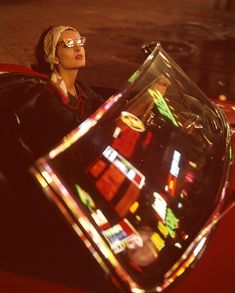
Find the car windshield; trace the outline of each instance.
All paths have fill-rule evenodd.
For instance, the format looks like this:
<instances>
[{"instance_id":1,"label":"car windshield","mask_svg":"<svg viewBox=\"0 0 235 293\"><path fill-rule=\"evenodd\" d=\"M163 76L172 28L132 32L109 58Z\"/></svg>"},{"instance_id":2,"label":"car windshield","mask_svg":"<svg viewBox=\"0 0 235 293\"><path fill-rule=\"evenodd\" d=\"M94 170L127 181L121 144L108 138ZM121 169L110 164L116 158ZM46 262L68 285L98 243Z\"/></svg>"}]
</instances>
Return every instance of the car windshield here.
<instances>
[{"instance_id":1,"label":"car windshield","mask_svg":"<svg viewBox=\"0 0 235 293\"><path fill-rule=\"evenodd\" d=\"M38 160L33 172L38 179L40 173L48 183L42 183L48 195L59 205L63 204L63 209L72 224L79 228L79 235L90 242L91 251L96 253L105 265L107 271L114 271L128 283L130 287L150 289L162 284L167 273L183 255L222 200L221 193L225 184L229 163L229 131L223 116L158 44L145 62L130 78L121 90L105 102L103 106L64 139L63 143L59 145L46 156Z\"/></svg>"}]
</instances>

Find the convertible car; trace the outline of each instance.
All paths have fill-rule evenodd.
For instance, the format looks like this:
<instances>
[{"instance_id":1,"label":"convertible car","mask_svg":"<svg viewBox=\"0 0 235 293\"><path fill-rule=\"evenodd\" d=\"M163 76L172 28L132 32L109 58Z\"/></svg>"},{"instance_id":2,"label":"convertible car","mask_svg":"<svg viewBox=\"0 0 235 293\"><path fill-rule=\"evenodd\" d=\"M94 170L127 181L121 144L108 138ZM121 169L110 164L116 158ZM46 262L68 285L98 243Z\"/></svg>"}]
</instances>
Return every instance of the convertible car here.
<instances>
[{"instance_id":1,"label":"convertible car","mask_svg":"<svg viewBox=\"0 0 235 293\"><path fill-rule=\"evenodd\" d=\"M161 47L160 43L154 43L153 51L146 47L147 58L141 67L137 69L120 90L98 89L107 99L100 108L42 157L35 159L22 132L23 116L32 110L42 87L46 82L47 77L22 66L0 64L1 142L0 166L1 200L1 231L2 235L0 263L1 269L61 282L93 292L160 292L171 289L194 266L205 250L220 220L234 205L234 139L233 134L235 119L234 110L235 104L210 101Z\"/></svg>"}]
</instances>

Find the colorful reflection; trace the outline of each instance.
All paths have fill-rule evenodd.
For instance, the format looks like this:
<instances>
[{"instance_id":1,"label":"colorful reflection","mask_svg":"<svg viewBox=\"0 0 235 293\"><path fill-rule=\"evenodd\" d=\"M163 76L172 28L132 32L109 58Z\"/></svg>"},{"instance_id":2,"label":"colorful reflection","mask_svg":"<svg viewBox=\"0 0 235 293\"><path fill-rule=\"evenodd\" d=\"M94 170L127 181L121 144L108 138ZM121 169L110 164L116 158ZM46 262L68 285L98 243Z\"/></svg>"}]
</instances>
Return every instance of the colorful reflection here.
<instances>
[{"instance_id":1,"label":"colorful reflection","mask_svg":"<svg viewBox=\"0 0 235 293\"><path fill-rule=\"evenodd\" d=\"M143 186L145 182L145 176L140 172L131 164L115 150L110 146L109 145L103 153L104 157L105 157L117 167L122 173L140 189L142 189Z\"/></svg>"},{"instance_id":2,"label":"colorful reflection","mask_svg":"<svg viewBox=\"0 0 235 293\"><path fill-rule=\"evenodd\" d=\"M41 173L47 183L40 182L72 224L78 234L99 262L104 266L106 271L114 273L118 280L122 280L131 292L161 291L172 283L200 254L206 242L211 226L201 234L204 223L209 219L215 205L215 194L219 199L218 210L225 196L227 169L231 155L225 156L229 144L228 133L224 134L224 124L214 109L195 87L180 73L178 68L165 56L157 54L163 67L158 68L148 60L150 64L146 71L137 71L130 79L127 88L107 102L99 111L95 113L70 136L65 139L63 144L51 152L49 158L42 159L38 164ZM200 123L188 131L186 125L193 125L195 121ZM179 78L175 78L178 71Z\"/></svg>"},{"instance_id":3,"label":"colorful reflection","mask_svg":"<svg viewBox=\"0 0 235 293\"><path fill-rule=\"evenodd\" d=\"M177 126L178 126L178 124L175 118L167 104L165 100L159 91L151 89L148 90L149 93L152 97L160 113L164 116L171 120L174 125Z\"/></svg>"},{"instance_id":4,"label":"colorful reflection","mask_svg":"<svg viewBox=\"0 0 235 293\"><path fill-rule=\"evenodd\" d=\"M134 228L127 219L123 219L119 224L115 225L108 229L102 232L108 241L113 251L117 254L124 251L127 248L132 249L143 246L143 242L137 231Z\"/></svg>"}]
</instances>

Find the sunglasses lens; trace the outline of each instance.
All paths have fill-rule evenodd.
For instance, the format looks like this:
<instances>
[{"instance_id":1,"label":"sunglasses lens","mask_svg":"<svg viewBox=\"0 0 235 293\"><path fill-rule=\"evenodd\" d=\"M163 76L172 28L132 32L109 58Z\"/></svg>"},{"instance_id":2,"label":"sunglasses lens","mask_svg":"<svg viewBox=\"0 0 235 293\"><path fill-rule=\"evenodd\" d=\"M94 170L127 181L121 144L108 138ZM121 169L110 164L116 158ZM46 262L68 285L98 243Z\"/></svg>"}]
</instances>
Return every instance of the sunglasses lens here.
<instances>
[{"instance_id":1,"label":"sunglasses lens","mask_svg":"<svg viewBox=\"0 0 235 293\"><path fill-rule=\"evenodd\" d=\"M64 40L65 45L67 48L71 48L74 47L74 40L70 39L65 41Z\"/></svg>"},{"instance_id":2,"label":"sunglasses lens","mask_svg":"<svg viewBox=\"0 0 235 293\"><path fill-rule=\"evenodd\" d=\"M78 46L84 46L85 44L85 37L81 37L77 39L77 42Z\"/></svg>"},{"instance_id":3,"label":"sunglasses lens","mask_svg":"<svg viewBox=\"0 0 235 293\"><path fill-rule=\"evenodd\" d=\"M64 40L64 43L67 48L73 48L75 45L76 44L80 47L84 46L85 45L85 41L86 41L85 37L81 37L77 39L72 39Z\"/></svg>"}]
</instances>

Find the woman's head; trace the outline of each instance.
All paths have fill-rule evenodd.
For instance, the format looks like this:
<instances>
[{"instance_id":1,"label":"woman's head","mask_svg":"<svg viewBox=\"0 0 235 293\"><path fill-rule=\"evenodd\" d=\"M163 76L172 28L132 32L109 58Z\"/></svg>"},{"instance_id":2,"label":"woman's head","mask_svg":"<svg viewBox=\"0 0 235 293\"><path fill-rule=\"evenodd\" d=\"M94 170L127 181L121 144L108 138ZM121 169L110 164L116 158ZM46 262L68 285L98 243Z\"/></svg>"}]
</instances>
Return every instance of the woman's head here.
<instances>
[{"instance_id":1,"label":"woman's head","mask_svg":"<svg viewBox=\"0 0 235 293\"><path fill-rule=\"evenodd\" d=\"M54 26L56 27L51 27L44 31L39 40L36 50L36 57L38 65L35 69L45 73L49 73L57 69L57 71L64 70L79 69L77 68L85 66L85 49L84 51L85 38L80 36L78 32L75 28L67 26Z\"/></svg>"}]
</instances>

